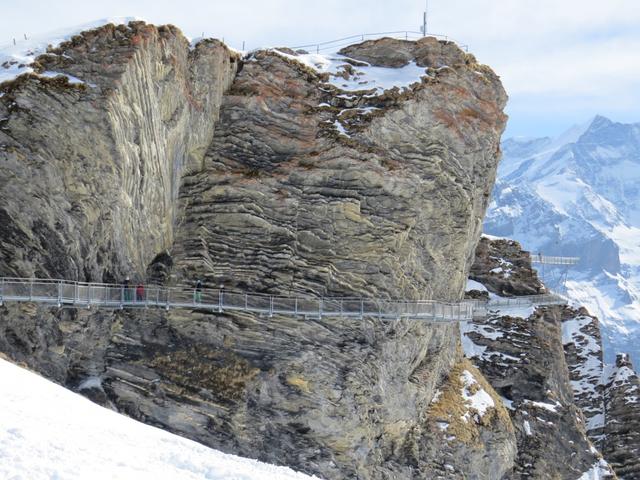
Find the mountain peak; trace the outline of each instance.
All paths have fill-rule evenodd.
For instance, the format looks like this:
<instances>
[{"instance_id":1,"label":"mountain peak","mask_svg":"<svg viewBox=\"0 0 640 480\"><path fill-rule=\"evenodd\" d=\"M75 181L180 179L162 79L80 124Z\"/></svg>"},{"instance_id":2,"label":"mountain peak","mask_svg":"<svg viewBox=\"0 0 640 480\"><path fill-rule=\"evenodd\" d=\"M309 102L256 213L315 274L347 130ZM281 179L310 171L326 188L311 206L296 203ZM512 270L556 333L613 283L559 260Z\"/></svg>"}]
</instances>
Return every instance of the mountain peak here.
<instances>
[{"instance_id":1,"label":"mountain peak","mask_svg":"<svg viewBox=\"0 0 640 480\"><path fill-rule=\"evenodd\" d=\"M589 130L596 129L598 129L611 126L615 122L613 122L608 118L599 114L594 117L590 123L589 128Z\"/></svg>"}]
</instances>

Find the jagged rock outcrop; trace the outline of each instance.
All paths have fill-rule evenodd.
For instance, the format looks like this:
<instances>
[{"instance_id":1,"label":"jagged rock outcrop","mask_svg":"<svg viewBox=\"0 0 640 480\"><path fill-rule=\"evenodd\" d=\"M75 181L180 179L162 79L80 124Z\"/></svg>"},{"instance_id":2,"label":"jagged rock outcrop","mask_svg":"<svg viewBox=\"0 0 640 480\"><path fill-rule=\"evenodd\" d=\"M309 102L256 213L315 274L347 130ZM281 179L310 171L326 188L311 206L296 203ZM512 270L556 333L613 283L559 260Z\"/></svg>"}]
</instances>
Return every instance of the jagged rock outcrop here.
<instances>
[{"instance_id":1,"label":"jagged rock outcrop","mask_svg":"<svg viewBox=\"0 0 640 480\"><path fill-rule=\"evenodd\" d=\"M207 285L275 293L453 299L462 294L495 175L506 96L495 74L450 43L427 39L413 43L388 39L349 48L351 58L332 73L323 72L287 51L258 51L243 62L217 41L203 41L192 50L174 28L133 23L126 27L106 27L84 34L39 60L41 68L80 77L85 83L74 87L63 78L47 80L32 74L3 87L0 179L3 219L1 274L112 280L133 273L172 283L189 283L201 277ZM0 307L0 348L13 358L130 416L224 450L334 478L500 478L513 467L515 433L504 406L480 373L462 359L456 325L431 325L415 321L309 319L193 311L96 312L8 306ZM368 86L345 93L332 79L359 84L365 63L398 51L425 70L409 87L382 90ZM446 405L457 403L461 418L448 418Z\"/></svg>"},{"instance_id":2,"label":"jagged rock outcrop","mask_svg":"<svg viewBox=\"0 0 640 480\"><path fill-rule=\"evenodd\" d=\"M494 293L503 296L532 295L545 293L546 289L531 266L531 260L529 252L524 251L518 242L506 239L491 239L485 236L478 243L474 262L472 266L469 278L484 285Z\"/></svg>"},{"instance_id":3,"label":"jagged rock outcrop","mask_svg":"<svg viewBox=\"0 0 640 480\"><path fill-rule=\"evenodd\" d=\"M582 411L586 421L586 429L590 438L598 448L602 451L604 436L605 415L604 396L603 373L604 366L601 336L598 319L589 314L584 308L576 309L567 306L562 309L562 330L565 356L570 373L572 387L576 404Z\"/></svg>"},{"instance_id":4,"label":"jagged rock outcrop","mask_svg":"<svg viewBox=\"0 0 640 480\"><path fill-rule=\"evenodd\" d=\"M605 371L605 412L606 418L604 428L603 453L621 479L635 480L640 478L640 378L633 368L629 356L624 354L619 354L616 359L616 364L608 367Z\"/></svg>"},{"instance_id":5,"label":"jagged rock outcrop","mask_svg":"<svg viewBox=\"0 0 640 480\"><path fill-rule=\"evenodd\" d=\"M583 308L577 310L566 306L562 312L562 324L565 355L570 372L575 401L585 416L587 432L593 442L603 454L621 479L640 479L640 466L638 461L640 449L640 383L628 355L618 354L615 365L608 365L603 362L603 352L600 326L597 318L592 316Z\"/></svg>"},{"instance_id":6,"label":"jagged rock outcrop","mask_svg":"<svg viewBox=\"0 0 640 480\"><path fill-rule=\"evenodd\" d=\"M598 368L602 368L601 350L593 348L591 343L585 343L574 334L582 329L593 331L593 319L583 311L576 311L564 306L537 307L533 304L491 308L486 319L479 318L461 326L463 346L467 355L502 397L510 412L518 441L518 452L515 468L506 478L579 478L587 471L597 471L601 476L592 478L614 478L613 472L593 446L589 437L594 431L602 396L590 396L590 391L598 391ZM479 245L477 259L472 269L472 278L494 294L511 296L537 293L545 290L530 264L528 253L523 251L517 242L483 238Z\"/></svg>"}]
</instances>

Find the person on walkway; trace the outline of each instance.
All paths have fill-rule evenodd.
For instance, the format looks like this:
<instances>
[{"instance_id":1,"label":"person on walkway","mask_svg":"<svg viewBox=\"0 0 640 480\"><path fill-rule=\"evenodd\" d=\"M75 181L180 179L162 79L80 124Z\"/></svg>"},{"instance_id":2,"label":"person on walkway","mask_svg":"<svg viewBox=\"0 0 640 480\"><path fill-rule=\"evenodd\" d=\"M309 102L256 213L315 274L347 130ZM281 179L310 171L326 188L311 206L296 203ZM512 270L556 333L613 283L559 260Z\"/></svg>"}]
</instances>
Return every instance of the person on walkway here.
<instances>
[{"instance_id":1,"label":"person on walkway","mask_svg":"<svg viewBox=\"0 0 640 480\"><path fill-rule=\"evenodd\" d=\"M194 302L197 303L201 303L202 301L202 284L201 280L197 279L195 286L194 297Z\"/></svg>"},{"instance_id":2,"label":"person on walkway","mask_svg":"<svg viewBox=\"0 0 640 480\"><path fill-rule=\"evenodd\" d=\"M123 288L123 298L125 302L130 302L132 298L131 291L130 278L127 276L124 281L122 286Z\"/></svg>"},{"instance_id":3,"label":"person on walkway","mask_svg":"<svg viewBox=\"0 0 640 480\"><path fill-rule=\"evenodd\" d=\"M137 285L136 290L136 300L139 302L144 301L144 287L141 283Z\"/></svg>"}]
</instances>

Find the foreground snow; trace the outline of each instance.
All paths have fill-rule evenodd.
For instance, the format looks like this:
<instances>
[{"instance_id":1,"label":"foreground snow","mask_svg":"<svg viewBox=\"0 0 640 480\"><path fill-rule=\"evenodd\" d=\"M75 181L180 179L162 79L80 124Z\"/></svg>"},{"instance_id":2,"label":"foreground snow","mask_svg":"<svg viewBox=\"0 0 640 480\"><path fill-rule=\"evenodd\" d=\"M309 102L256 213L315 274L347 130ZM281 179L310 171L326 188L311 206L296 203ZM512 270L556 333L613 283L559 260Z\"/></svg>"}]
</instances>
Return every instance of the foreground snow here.
<instances>
[{"instance_id":1,"label":"foreground snow","mask_svg":"<svg viewBox=\"0 0 640 480\"><path fill-rule=\"evenodd\" d=\"M219 452L194 442L133 420L101 407L39 376L0 359L0 478L18 480L58 479L134 479L285 480L300 480L316 478L301 474L284 467L278 467Z\"/></svg>"}]
</instances>

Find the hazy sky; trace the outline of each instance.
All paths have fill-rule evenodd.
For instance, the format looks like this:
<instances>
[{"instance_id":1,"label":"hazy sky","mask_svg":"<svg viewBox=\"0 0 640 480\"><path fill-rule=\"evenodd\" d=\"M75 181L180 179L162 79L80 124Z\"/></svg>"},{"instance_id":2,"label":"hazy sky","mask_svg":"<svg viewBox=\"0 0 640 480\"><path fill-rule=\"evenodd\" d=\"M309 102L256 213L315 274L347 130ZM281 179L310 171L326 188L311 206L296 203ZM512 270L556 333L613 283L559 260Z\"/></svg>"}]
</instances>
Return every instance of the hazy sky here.
<instances>
[{"instance_id":1,"label":"hazy sky","mask_svg":"<svg viewBox=\"0 0 640 480\"><path fill-rule=\"evenodd\" d=\"M508 109L510 120L507 135L537 136L557 133L574 123L581 123L598 113L620 121L640 121L640 0L429 0L429 31L448 35L469 47L480 61L493 67L502 78L510 97ZM84 0L0 0L0 45L9 43L13 37L37 34L110 16L137 16L153 23L174 23L189 37L204 35L222 38L233 47L240 48L245 40L247 48L269 45L297 45L328 40L359 33L399 30L418 30L425 1L329 0L314 3L307 0L187 0L173 1L151 0L114 0L95 2Z\"/></svg>"}]
</instances>

